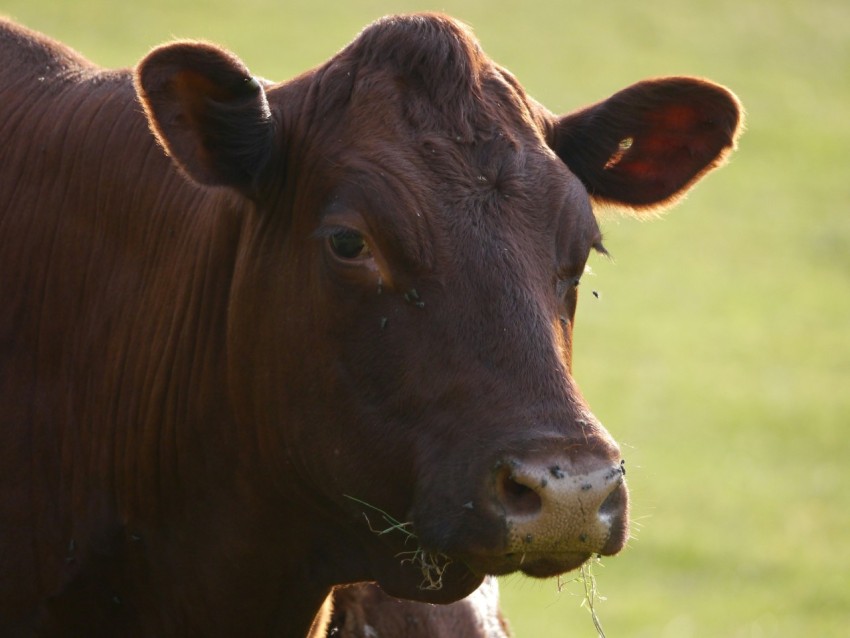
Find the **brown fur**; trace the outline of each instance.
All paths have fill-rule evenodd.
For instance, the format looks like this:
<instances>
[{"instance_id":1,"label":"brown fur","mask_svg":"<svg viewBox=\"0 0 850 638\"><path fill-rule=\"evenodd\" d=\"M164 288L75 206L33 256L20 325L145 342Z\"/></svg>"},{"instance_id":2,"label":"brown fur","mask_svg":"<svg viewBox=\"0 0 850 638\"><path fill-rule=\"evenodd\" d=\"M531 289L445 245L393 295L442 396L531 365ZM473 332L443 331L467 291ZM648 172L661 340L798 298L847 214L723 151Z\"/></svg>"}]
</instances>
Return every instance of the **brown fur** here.
<instances>
[{"instance_id":1,"label":"brown fur","mask_svg":"<svg viewBox=\"0 0 850 638\"><path fill-rule=\"evenodd\" d=\"M263 87L235 56L212 45L185 41L154 49L132 72L99 69L66 47L9 22L0 22L0 364L0 634L7 636L303 636L331 586L377 580L388 594L434 603L452 603L475 589L486 574L516 571L543 577L574 568L593 552L617 553L627 538L628 512L618 447L586 407L570 371L576 283L592 248L601 246L590 198L641 209L665 204L717 163L734 146L739 107L731 93L706 81L681 78L640 83L589 109L558 118L529 99L515 79L485 56L466 27L444 16L422 15L381 20L326 64L286 83ZM599 480L590 506L566 507L572 493L545 485L550 467L553 479ZM418 548L445 567L437 587L423 588L423 565L397 556ZM341 231L363 237L369 251L348 259L333 253ZM553 529L549 508L560 507L576 528ZM511 535L520 520L542 525L520 538ZM616 145L633 136L629 150Z\"/></svg>"}]
</instances>

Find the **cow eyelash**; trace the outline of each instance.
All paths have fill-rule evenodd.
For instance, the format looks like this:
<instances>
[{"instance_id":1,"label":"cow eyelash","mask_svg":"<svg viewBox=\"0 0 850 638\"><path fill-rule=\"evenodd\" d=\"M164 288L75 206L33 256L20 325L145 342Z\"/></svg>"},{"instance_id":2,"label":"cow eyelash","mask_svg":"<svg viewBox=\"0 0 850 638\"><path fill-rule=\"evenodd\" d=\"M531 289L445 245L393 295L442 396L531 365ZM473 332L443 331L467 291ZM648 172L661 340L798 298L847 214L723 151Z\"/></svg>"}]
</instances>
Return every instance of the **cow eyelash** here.
<instances>
[{"instance_id":1,"label":"cow eyelash","mask_svg":"<svg viewBox=\"0 0 850 638\"><path fill-rule=\"evenodd\" d=\"M607 258L611 259L611 255L603 244L601 239L600 239L593 244L592 245L592 249L597 253Z\"/></svg>"}]
</instances>

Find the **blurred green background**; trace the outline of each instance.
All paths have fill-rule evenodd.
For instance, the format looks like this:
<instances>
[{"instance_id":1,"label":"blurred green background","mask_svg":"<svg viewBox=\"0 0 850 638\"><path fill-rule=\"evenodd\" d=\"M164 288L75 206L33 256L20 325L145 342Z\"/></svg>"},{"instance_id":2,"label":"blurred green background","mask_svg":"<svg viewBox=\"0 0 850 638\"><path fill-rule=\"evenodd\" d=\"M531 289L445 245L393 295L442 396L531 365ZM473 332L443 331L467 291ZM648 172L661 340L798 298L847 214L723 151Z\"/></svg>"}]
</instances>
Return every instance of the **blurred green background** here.
<instances>
[{"instance_id":1,"label":"blurred green background","mask_svg":"<svg viewBox=\"0 0 850 638\"><path fill-rule=\"evenodd\" d=\"M644 222L606 214L603 225L614 262L592 258L594 276L584 279L574 369L591 406L624 448L633 500L634 537L626 551L594 569L602 596L596 608L608 636L846 636L850 628L850 369L850 3L845 0L657 0L649 4L625 0L510 2L506 0L419 2L220 0L200 1L0 0L0 12L60 39L105 66L130 66L154 45L178 36L213 40L235 50L257 74L281 81L329 58L371 20L389 12L440 9L472 24L489 55L513 71L531 94L555 111L566 111L604 97L643 77L670 74L701 75L732 87L748 110L748 130L729 166L712 175L664 219ZM502 580L505 609L518 638L595 636L580 585L511 577Z\"/></svg>"}]
</instances>

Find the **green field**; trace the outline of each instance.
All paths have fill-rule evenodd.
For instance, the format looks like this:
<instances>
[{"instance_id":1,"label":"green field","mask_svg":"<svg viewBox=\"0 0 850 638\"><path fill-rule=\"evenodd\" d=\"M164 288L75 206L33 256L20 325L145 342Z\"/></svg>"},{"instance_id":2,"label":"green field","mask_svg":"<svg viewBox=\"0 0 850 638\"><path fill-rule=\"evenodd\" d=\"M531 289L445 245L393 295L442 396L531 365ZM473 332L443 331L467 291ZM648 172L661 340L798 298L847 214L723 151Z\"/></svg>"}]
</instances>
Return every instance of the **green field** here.
<instances>
[{"instance_id":1,"label":"green field","mask_svg":"<svg viewBox=\"0 0 850 638\"><path fill-rule=\"evenodd\" d=\"M709 178L664 219L644 223L608 214L603 225L614 263L593 257L594 277L584 279L574 369L590 405L624 447L633 500L634 538L624 553L594 569L602 596L596 608L608 636L723 637L845 636L850 629L850 261L850 3L845 0L659 0L655 2L544 0L534 3L474 0L431 4L348 0L325 6L316 0L269 0L108 2L104 0L0 0L0 11L63 40L103 65L130 66L155 44L173 37L203 37L233 48L256 73L280 81L322 61L346 44L368 21L388 12L439 8L471 23L490 55L513 71L536 98L560 112L601 98L642 77L669 74L702 75L732 87L748 110L748 130L729 166ZM514 577L503 579L504 607L518 638L596 636L577 582L558 592L556 582Z\"/></svg>"}]
</instances>

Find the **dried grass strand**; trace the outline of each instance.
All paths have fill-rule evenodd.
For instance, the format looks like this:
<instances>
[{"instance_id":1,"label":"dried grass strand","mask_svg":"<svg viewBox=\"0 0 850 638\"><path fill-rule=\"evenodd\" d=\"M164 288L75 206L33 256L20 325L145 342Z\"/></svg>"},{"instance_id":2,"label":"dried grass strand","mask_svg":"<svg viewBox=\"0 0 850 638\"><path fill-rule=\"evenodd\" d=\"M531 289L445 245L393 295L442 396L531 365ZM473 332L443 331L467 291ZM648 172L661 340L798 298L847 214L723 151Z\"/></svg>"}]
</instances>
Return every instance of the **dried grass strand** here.
<instances>
[{"instance_id":1,"label":"dried grass strand","mask_svg":"<svg viewBox=\"0 0 850 638\"><path fill-rule=\"evenodd\" d=\"M371 504L349 495L343 495L354 501L381 514L383 521L389 526L384 528L375 528L365 511L363 515L370 530L378 536L382 536L396 531L404 536L404 545L411 541L415 542L417 546L415 550L401 552L395 555L404 563L410 564L418 568L423 575L423 579L419 586L420 590L431 591L441 590L443 584L442 580L446 570L452 561L447 555L440 552L435 552L424 549L412 528L412 522L403 522L399 521L383 510Z\"/></svg>"},{"instance_id":2,"label":"dried grass strand","mask_svg":"<svg viewBox=\"0 0 850 638\"><path fill-rule=\"evenodd\" d=\"M599 593L595 576L593 573L593 561L602 565L598 557L583 564L580 569L580 575L573 579L565 583L558 576L557 587L559 594L569 582L580 582L584 592L584 597L581 604L581 607L587 608L591 616L592 621L599 638L606 638L597 610L597 603L606 600Z\"/></svg>"}]
</instances>

